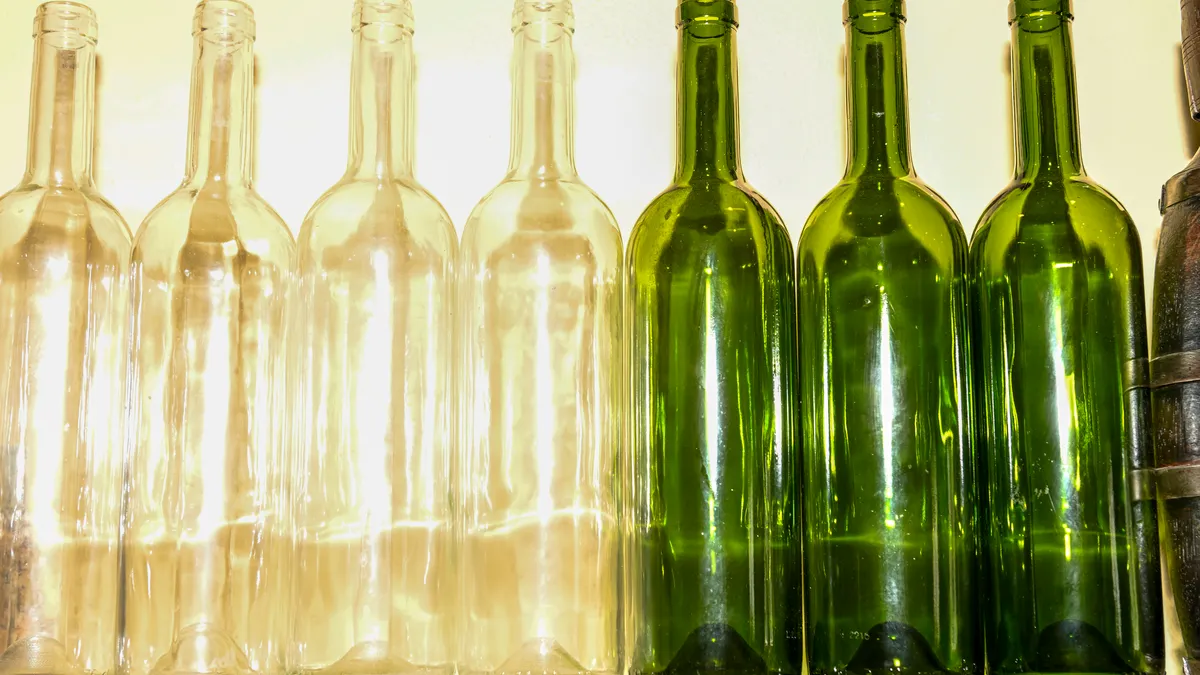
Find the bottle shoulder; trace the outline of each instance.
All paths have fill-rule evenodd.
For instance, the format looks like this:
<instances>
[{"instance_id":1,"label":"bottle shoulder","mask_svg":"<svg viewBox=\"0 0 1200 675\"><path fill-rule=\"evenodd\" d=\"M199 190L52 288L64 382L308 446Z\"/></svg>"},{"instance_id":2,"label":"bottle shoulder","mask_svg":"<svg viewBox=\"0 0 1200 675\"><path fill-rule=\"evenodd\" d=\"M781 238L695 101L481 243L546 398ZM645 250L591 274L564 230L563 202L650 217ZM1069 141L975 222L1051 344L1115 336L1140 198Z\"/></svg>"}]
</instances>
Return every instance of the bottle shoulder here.
<instances>
[{"instance_id":1,"label":"bottle shoulder","mask_svg":"<svg viewBox=\"0 0 1200 675\"><path fill-rule=\"evenodd\" d=\"M630 238L631 254L646 247L657 248L682 238L699 242L706 241L712 244L743 241L749 244L760 239L777 243L785 242L790 252L791 240L783 220L764 197L747 184L711 181L673 186L662 193L645 209L635 225ZM701 235L699 240L691 235Z\"/></svg>"},{"instance_id":2,"label":"bottle shoulder","mask_svg":"<svg viewBox=\"0 0 1200 675\"><path fill-rule=\"evenodd\" d=\"M290 271L295 260L295 241L287 225L274 209L252 189L235 189L215 191L185 185L169 195L150 212L139 228L134 241L133 260L138 263L174 265L185 247L219 245L227 258L246 253L263 263Z\"/></svg>"},{"instance_id":3,"label":"bottle shoulder","mask_svg":"<svg viewBox=\"0 0 1200 675\"><path fill-rule=\"evenodd\" d=\"M21 246L30 239L33 231L46 228L47 236L36 236L44 241L52 231L62 240L88 240L90 247L114 254L123 262L128 262L132 244L132 235L128 225L117 209L92 187L47 186L32 184L23 184L0 197L0 251L16 246Z\"/></svg>"},{"instance_id":4,"label":"bottle shoulder","mask_svg":"<svg viewBox=\"0 0 1200 675\"><path fill-rule=\"evenodd\" d=\"M516 241L572 240L586 243L603 258L619 260L622 246L620 230L610 208L589 188L581 182L512 180L503 182L484 197L475 207L464 225L461 254L470 259L482 258L501 247Z\"/></svg>"},{"instance_id":5,"label":"bottle shoulder","mask_svg":"<svg viewBox=\"0 0 1200 675\"><path fill-rule=\"evenodd\" d=\"M453 257L457 247L457 236L451 219L441 203L418 183L407 181L347 180L338 183L320 197L310 210L300 229L297 244L302 256L307 252L345 246L352 241L374 249L415 245L447 258Z\"/></svg>"},{"instance_id":6,"label":"bottle shoulder","mask_svg":"<svg viewBox=\"0 0 1200 675\"><path fill-rule=\"evenodd\" d=\"M971 242L971 254L975 264L995 268L1014 256L1025 258L1035 257L1060 258L1096 251L1109 261L1141 269L1141 245L1139 233L1128 211L1111 193L1086 176L1063 180L1015 181L993 200L980 219Z\"/></svg>"},{"instance_id":7,"label":"bottle shoulder","mask_svg":"<svg viewBox=\"0 0 1200 675\"><path fill-rule=\"evenodd\" d=\"M801 256L827 250L836 245L850 245L879 247L882 242L909 242L930 250L943 251L953 255L966 250L967 238L960 220L945 200L928 186L918 180L906 178L886 181L844 180L826 195L813 211L801 232L799 248Z\"/></svg>"},{"instance_id":8,"label":"bottle shoulder","mask_svg":"<svg viewBox=\"0 0 1200 675\"><path fill-rule=\"evenodd\" d=\"M766 199L745 184L713 182L674 186L662 194L645 210L631 234L628 257L634 279L655 279L664 274L691 273L700 265L732 273L736 270L754 275L766 274L789 285L794 274L794 264L792 240L782 221Z\"/></svg>"}]
</instances>

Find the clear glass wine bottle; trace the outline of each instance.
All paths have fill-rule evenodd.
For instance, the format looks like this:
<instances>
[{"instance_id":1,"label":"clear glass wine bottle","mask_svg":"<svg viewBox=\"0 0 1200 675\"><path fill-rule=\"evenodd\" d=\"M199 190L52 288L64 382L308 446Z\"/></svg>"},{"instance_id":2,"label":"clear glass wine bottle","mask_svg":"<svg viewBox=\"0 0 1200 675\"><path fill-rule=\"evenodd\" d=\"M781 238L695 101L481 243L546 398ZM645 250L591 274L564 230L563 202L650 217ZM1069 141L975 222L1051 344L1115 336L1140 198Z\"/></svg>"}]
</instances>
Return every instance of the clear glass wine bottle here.
<instances>
[{"instance_id":1,"label":"clear glass wine bottle","mask_svg":"<svg viewBox=\"0 0 1200 675\"><path fill-rule=\"evenodd\" d=\"M0 414L0 674L101 674L114 672L118 609L117 595L122 452L122 415L126 365L127 295L131 232L119 214L98 192L92 174L97 19L90 9L74 2L48 2L38 8L34 24L35 47L27 169L18 187L0 198Z\"/></svg>"},{"instance_id":2,"label":"clear glass wine bottle","mask_svg":"<svg viewBox=\"0 0 1200 675\"><path fill-rule=\"evenodd\" d=\"M291 233L253 188L252 115L254 16L248 5L237 0L208 0L197 6L187 173L184 183L150 213L136 237L132 257L132 436L124 547L124 612L121 645L122 668L130 673L282 673L289 604L284 584L290 563L283 478L285 471L284 336L295 254Z\"/></svg>"},{"instance_id":3,"label":"clear glass wine bottle","mask_svg":"<svg viewBox=\"0 0 1200 675\"><path fill-rule=\"evenodd\" d=\"M621 237L610 211L577 175L573 152L573 12L569 0L517 0L514 15L512 152L508 176L475 209L465 227L460 263L459 338L463 341L461 495L463 510L463 654L459 669L465 673L615 673L619 671L618 488L621 268Z\"/></svg>"},{"instance_id":4,"label":"clear glass wine bottle","mask_svg":"<svg viewBox=\"0 0 1200 675\"><path fill-rule=\"evenodd\" d=\"M295 521L296 556L292 582L296 604L291 671L305 673L451 672L453 668L454 575L450 468L453 269L458 237L445 211L414 177L412 12L409 0L358 0L354 10L350 150L348 172L314 205L300 231L298 320L290 381L299 395L298 416Z\"/></svg>"}]
</instances>

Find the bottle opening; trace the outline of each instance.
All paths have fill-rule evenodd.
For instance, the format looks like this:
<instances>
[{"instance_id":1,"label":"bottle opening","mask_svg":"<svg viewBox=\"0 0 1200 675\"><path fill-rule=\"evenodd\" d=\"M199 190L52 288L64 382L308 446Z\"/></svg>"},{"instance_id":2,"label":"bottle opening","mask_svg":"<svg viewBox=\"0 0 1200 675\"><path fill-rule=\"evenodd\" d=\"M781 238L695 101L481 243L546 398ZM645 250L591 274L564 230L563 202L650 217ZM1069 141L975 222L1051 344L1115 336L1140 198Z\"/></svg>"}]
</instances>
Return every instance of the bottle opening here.
<instances>
[{"instance_id":1,"label":"bottle opening","mask_svg":"<svg viewBox=\"0 0 1200 675\"><path fill-rule=\"evenodd\" d=\"M409 0L357 0L352 19L352 31L369 30L374 34L378 34L382 42L392 35L410 34L413 32L414 24L412 8Z\"/></svg>"},{"instance_id":2,"label":"bottle opening","mask_svg":"<svg viewBox=\"0 0 1200 675\"><path fill-rule=\"evenodd\" d=\"M33 29L33 36L38 39L48 40L56 47L62 49L77 49L89 44L95 45L98 35L98 26L95 13L89 7L75 2L65 1L54 1L41 4L36 12Z\"/></svg>"},{"instance_id":3,"label":"bottle opening","mask_svg":"<svg viewBox=\"0 0 1200 675\"><path fill-rule=\"evenodd\" d=\"M574 13L571 0L516 0L513 16L512 29L514 33L530 25L538 25L549 28L556 27L567 32L574 32Z\"/></svg>"},{"instance_id":4,"label":"bottle opening","mask_svg":"<svg viewBox=\"0 0 1200 675\"><path fill-rule=\"evenodd\" d=\"M240 0L204 0L196 8L193 34L214 42L233 44L255 39L256 26L253 11L250 6Z\"/></svg>"},{"instance_id":5,"label":"bottle opening","mask_svg":"<svg viewBox=\"0 0 1200 675\"><path fill-rule=\"evenodd\" d=\"M736 28L738 24L737 6L734 0L681 0L678 9L677 29L689 24L701 22L726 24Z\"/></svg>"},{"instance_id":6,"label":"bottle opening","mask_svg":"<svg viewBox=\"0 0 1200 675\"><path fill-rule=\"evenodd\" d=\"M1062 20L1073 20L1072 0L1013 0L1009 8L1009 25L1020 22L1023 28L1028 21L1061 23Z\"/></svg>"},{"instance_id":7,"label":"bottle opening","mask_svg":"<svg viewBox=\"0 0 1200 675\"><path fill-rule=\"evenodd\" d=\"M892 28L898 23L906 22L906 8L904 0L847 0L844 5L844 23L850 23L867 32L883 32Z\"/></svg>"}]
</instances>

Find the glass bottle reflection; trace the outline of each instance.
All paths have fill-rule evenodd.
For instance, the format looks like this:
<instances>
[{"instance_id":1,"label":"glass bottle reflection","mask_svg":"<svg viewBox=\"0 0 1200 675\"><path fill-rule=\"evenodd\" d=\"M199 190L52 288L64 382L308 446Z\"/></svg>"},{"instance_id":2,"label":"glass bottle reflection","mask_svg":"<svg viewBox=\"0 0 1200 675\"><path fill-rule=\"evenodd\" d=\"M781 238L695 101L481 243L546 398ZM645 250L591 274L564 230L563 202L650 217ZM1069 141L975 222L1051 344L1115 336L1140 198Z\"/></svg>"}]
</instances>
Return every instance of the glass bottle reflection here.
<instances>
[{"instance_id":1,"label":"glass bottle reflection","mask_svg":"<svg viewBox=\"0 0 1200 675\"><path fill-rule=\"evenodd\" d=\"M336 674L452 670L453 577L449 463L452 290L456 234L442 206L417 183L413 171L413 23L409 0L358 0L354 11L350 159L346 175L315 204L301 229L299 240L300 293L291 380L299 394L295 515L296 563L292 580L297 609L294 627L292 671Z\"/></svg>"},{"instance_id":2,"label":"glass bottle reflection","mask_svg":"<svg viewBox=\"0 0 1200 675\"><path fill-rule=\"evenodd\" d=\"M645 210L630 237L627 271L630 366L632 371L630 501L627 632L633 673L759 673L800 671L800 533L798 525L798 450L795 435L795 294L792 240L774 209L746 181L740 167L736 46L737 6L730 0L684 0L679 4L678 153L674 183Z\"/></svg>"},{"instance_id":3,"label":"glass bottle reflection","mask_svg":"<svg viewBox=\"0 0 1200 675\"><path fill-rule=\"evenodd\" d=\"M1010 6L1017 166L1015 179L986 210L972 239L970 262L982 432L982 467L987 489L985 528L988 576L984 602L989 670L998 673L1040 672L1107 673L1157 672L1162 666L1162 611L1158 592L1157 539L1155 505L1143 481L1152 465L1146 434L1146 332L1142 255L1137 229L1120 203L1086 175L1081 158L1069 0L1017 0Z\"/></svg>"},{"instance_id":4,"label":"glass bottle reflection","mask_svg":"<svg viewBox=\"0 0 1200 675\"><path fill-rule=\"evenodd\" d=\"M153 209L137 234L132 257L133 357L132 447L127 489L122 667L131 673L281 673L288 604L283 585L290 561L283 499L284 341L286 307L295 255L290 231L253 189L251 140L254 20L250 7L237 0L208 0L197 7L187 174L182 186Z\"/></svg>"},{"instance_id":5,"label":"glass bottle reflection","mask_svg":"<svg viewBox=\"0 0 1200 675\"><path fill-rule=\"evenodd\" d=\"M971 438L966 304L967 238L951 208L916 175L910 157L904 35L904 0L848 0L846 4L849 159L846 175L815 209L800 238L798 270L805 472L805 542L808 664L813 673L982 673L983 666L978 618L976 485Z\"/></svg>"},{"instance_id":6,"label":"glass bottle reflection","mask_svg":"<svg viewBox=\"0 0 1200 675\"><path fill-rule=\"evenodd\" d=\"M126 358L127 274L131 246L129 227L97 190L92 174L96 23L92 10L73 2L48 2L37 9L28 162L19 187L0 198L0 421L0 674L100 674L113 672L118 610L117 593L122 451L122 418Z\"/></svg>"},{"instance_id":7,"label":"glass bottle reflection","mask_svg":"<svg viewBox=\"0 0 1200 675\"><path fill-rule=\"evenodd\" d=\"M607 207L578 179L573 158L573 15L570 1L518 0L514 11L513 134L509 174L476 208L465 227L460 267L461 302L458 335L464 342L461 400L464 406L460 487L463 510L463 654L459 669L466 673L614 673L619 670L618 609L617 463L619 444L620 234Z\"/></svg>"}]
</instances>

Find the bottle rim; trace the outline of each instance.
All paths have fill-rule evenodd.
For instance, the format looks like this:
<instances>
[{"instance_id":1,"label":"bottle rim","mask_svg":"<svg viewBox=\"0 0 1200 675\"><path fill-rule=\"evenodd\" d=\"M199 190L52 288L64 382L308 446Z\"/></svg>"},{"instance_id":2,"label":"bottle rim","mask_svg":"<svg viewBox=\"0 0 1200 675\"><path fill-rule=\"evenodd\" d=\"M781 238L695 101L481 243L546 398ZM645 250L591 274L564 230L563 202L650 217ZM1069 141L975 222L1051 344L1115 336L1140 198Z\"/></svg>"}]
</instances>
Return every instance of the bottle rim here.
<instances>
[{"instance_id":1,"label":"bottle rim","mask_svg":"<svg viewBox=\"0 0 1200 675\"><path fill-rule=\"evenodd\" d=\"M739 25L737 4L735 0L679 0L676 28L678 29L693 23L724 23L736 29Z\"/></svg>"},{"instance_id":2,"label":"bottle rim","mask_svg":"<svg viewBox=\"0 0 1200 675\"><path fill-rule=\"evenodd\" d=\"M889 17L900 22L907 22L907 10L905 0L846 0L843 6L843 23L849 23L863 19L871 20Z\"/></svg>"},{"instance_id":3,"label":"bottle rim","mask_svg":"<svg viewBox=\"0 0 1200 675\"><path fill-rule=\"evenodd\" d=\"M352 31L357 32L368 26L397 27L411 34L414 29L414 17L410 0L356 0L352 18Z\"/></svg>"},{"instance_id":4,"label":"bottle rim","mask_svg":"<svg viewBox=\"0 0 1200 675\"><path fill-rule=\"evenodd\" d=\"M536 24L557 26L569 33L574 33L575 25L574 9L571 0L515 0L512 21L512 31L515 33L527 26Z\"/></svg>"},{"instance_id":5,"label":"bottle rim","mask_svg":"<svg viewBox=\"0 0 1200 675\"><path fill-rule=\"evenodd\" d=\"M1067 20L1074 20L1073 0L1012 0L1009 6L1009 24L1011 25L1026 19L1034 19L1057 16Z\"/></svg>"},{"instance_id":6,"label":"bottle rim","mask_svg":"<svg viewBox=\"0 0 1200 675\"><path fill-rule=\"evenodd\" d=\"M210 36L215 41L225 43L234 43L246 40L254 41L256 37L256 24L253 10L244 0L201 0L195 10L193 30L193 36Z\"/></svg>"},{"instance_id":7,"label":"bottle rim","mask_svg":"<svg viewBox=\"0 0 1200 675\"><path fill-rule=\"evenodd\" d=\"M98 38L98 24L95 12L87 5L69 0L53 0L43 3L36 9L33 27L33 36L37 38L45 34L60 33L72 34L95 44Z\"/></svg>"}]
</instances>

